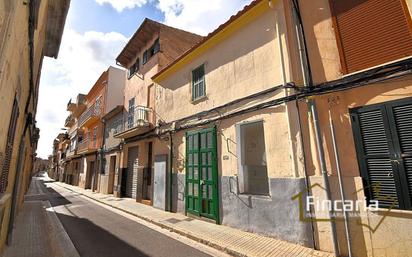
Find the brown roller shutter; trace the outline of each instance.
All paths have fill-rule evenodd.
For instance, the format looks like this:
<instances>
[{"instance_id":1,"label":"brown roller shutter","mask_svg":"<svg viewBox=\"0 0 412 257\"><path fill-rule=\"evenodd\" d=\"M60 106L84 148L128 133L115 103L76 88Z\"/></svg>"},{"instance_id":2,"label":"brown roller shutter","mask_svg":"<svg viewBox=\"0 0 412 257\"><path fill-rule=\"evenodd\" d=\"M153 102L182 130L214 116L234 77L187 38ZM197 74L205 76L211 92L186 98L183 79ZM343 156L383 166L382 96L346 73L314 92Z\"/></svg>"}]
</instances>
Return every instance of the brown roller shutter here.
<instances>
[{"instance_id":1,"label":"brown roller shutter","mask_svg":"<svg viewBox=\"0 0 412 257\"><path fill-rule=\"evenodd\" d=\"M7 137L6 148L5 153L5 157L2 168L0 178L0 193L4 193L6 191L8 183L8 178L10 167L13 151L14 140L19 113L18 104L16 100L14 100L13 108L10 120L8 132Z\"/></svg>"},{"instance_id":2,"label":"brown roller shutter","mask_svg":"<svg viewBox=\"0 0 412 257\"><path fill-rule=\"evenodd\" d=\"M409 56L412 56L412 24L410 15L408 9L404 0L330 0L334 19L334 23L342 60L342 64L344 73L351 73Z\"/></svg>"}]
</instances>

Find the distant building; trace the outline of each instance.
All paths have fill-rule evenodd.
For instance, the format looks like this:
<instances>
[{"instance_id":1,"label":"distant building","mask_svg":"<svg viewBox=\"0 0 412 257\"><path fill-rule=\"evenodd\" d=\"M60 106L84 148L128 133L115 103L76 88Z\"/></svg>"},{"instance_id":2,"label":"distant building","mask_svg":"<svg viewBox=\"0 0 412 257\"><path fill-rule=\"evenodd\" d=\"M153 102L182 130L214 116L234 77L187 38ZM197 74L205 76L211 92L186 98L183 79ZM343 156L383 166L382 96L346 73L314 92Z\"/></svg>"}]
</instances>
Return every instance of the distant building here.
<instances>
[{"instance_id":1,"label":"distant building","mask_svg":"<svg viewBox=\"0 0 412 257\"><path fill-rule=\"evenodd\" d=\"M201 40L201 36L181 30L167 26L146 18L119 55L116 60L118 64L128 69L128 77L125 84L123 105L125 111L122 126L113 137L123 139L122 158L119 160L121 169L120 178L116 180L124 184L120 187L122 191L115 194L131 197L140 202L151 204L153 197L153 170L154 158L153 154L154 142L152 139L140 141L135 140L138 136L152 130L157 126L156 122L158 119L155 106L156 88L151 78L155 74L171 63Z\"/></svg>"}]
</instances>

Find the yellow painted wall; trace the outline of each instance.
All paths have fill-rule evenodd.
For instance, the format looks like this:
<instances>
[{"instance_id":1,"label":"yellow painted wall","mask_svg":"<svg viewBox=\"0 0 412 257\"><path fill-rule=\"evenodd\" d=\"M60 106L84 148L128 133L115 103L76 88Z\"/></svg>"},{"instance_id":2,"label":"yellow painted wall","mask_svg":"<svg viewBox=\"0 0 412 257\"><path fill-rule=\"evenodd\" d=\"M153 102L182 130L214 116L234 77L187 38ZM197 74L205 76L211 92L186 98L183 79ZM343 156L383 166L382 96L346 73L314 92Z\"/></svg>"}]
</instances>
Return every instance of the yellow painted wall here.
<instances>
[{"instance_id":1,"label":"yellow painted wall","mask_svg":"<svg viewBox=\"0 0 412 257\"><path fill-rule=\"evenodd\" d=\"M19 114L14 141L13 150L9 172L7 192L0 197L0 208L4 216L1 226L0 237L0 252L2 251L7 234L11 202L11 196L15 182L16 176L16 171L19 147L21 140L24 140L25 149L22 158L24 164L19 172L20 180L20 189L16 198L17 204L17 210L21 207L31 174L34 149L32 148L28 134L22 135L26 118L25 110L29 92L29 64L28 25L29 5L23 2L6 0L0 3L0 105L2 108L0 115L0 166L2 166L10 119L14 98L18 100ZM33 73L34 83L36 85L41 62L43 58L42 51L45 38L45 31L48 1L46 0L40 2L37 27L34 39L34 61L33 65L34 69ZM36 101L32 99L28 106L28 112L32 113L35 118ZM35 92L37 98L37 89L36 87Z\"/></svg>"},{"instance_id":2,"label":"yellow painted wall","mask_svg":"<svg viewBox=\"0 0 412 257\"><path fill-rule=\"evenodd\" d=\"M156 110L163 119L168 122L199 112L213 108L233 100L282 84L281 65L279 57L279 50L276 37L275 24L276 15L274 10L269 9L255 20L203 54L193 60L187 65L162 81L160 81L156 91ZM206 81L206 98L193 103L191 101L191 71L200 65L205 63Z\"/></svg>"},{"instance_id":3,"label":"yellow painted wall","mask_svg":"<svg viewBox=\"0 0 412 257\"><path fill-rule=\"evenodd\" d=\"M187 64L158 83L156 91L156 111L165 121L169 122L220 106L233 100L248 96L291 80L290 67L288 56L287 39L284 32L286 28L286 22L283 15L283 4L279 1L273 10L266 6L258 7L261 13L230 34L224 39L192 60ZM284 104L273 108L269 108L218 122L218 137L219 175L226 176L232 176L238 174L237 153L236 124L248 121L263 120L268 164L268 177L290 177L294 176L292 161L292 154L289 138L288 113ZM191 71L201 64L205 64L206 98L192 102L191 97ZM185 136L183 131L174 134L174 172L184 172L185 144ZM284 90L280 90L275 93L263 96L236 108L236 110L259 103L286 96ZM276 25L277 21L281 37L280 44L277 36ZM281 47L283 52L284 67L282 65L280 55ZM222 115L231 108L222 111Z\"/></svg>"}]
</instances>

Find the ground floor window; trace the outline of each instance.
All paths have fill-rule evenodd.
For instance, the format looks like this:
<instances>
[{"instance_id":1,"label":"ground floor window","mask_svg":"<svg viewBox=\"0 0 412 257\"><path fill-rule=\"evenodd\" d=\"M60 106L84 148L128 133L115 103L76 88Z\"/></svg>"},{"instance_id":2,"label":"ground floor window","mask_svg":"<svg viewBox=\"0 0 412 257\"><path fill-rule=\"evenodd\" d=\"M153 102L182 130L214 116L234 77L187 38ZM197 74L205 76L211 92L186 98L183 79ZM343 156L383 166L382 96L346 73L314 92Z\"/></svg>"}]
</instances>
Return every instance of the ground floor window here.
<instances>
[{"instance_id":1,"label":"ground floor window","mask_svg":"<svg viewBox=\"0 0 412 257\"><path fill-rule=\"evenodd\" d=\"M268 179L266 155L264 132L264 126L263 121L257 121L255 122L250 122L237 125L238 164L239 168L239 189L240 193L259 195L269 195L269 183Z\"/></svg>"},{"instance_id":2,"label":"ground floor window","mask_svg":"<svg viewBox=\"0 0 412 257\"><path fill-rule=\"evenodd\" d=\"M379 207L396 208L410 210L412 199L412 98L408 98L402 100L394 101L352 109L351 114L355 143L359 166L364 184L365 194L369 202L376 199L379 203Z\"/></svg>"}]
</instances>

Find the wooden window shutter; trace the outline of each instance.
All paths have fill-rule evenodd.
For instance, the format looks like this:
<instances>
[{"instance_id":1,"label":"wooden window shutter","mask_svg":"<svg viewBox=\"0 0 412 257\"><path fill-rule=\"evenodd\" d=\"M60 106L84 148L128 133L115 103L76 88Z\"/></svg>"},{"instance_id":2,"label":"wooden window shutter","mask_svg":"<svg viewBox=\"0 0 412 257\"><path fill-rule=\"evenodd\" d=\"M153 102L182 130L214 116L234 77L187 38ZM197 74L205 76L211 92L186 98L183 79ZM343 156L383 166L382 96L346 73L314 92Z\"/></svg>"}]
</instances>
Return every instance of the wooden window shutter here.
<instances>
[{"instance_id":1,"label":"wooden window shutter","mask_svg":"<svg viewBox=\"0 0 412 257\"><path fill-rule=\"evenodd\" d=\"M399 207L399 198L397 193L397 189L394 175L395 171L391 161L391 154L390 135L388 131L388 127L385 123L386 113L384 106L377 107L364 110L354 113L355 123L355 141L357 144L357 150L360 168L363 179L366 180L365 187L365 192L370 200L378 200L381 207L391 207L394 203L395 207Z\"/></svg>"},{"instance_id":2,"label":"wooden window shutter","mask_svg":"<svg viewBox=\"0 0 412 257\"><path fill-rule=\"evenodd\" d=\"M389 118L389 122L392 126L393 140L398 154L401 182L403 189L404 199L405 205L409 206L409 209L412 209L412 138L412 98L404 101L396 102L388 107Z\"/></svg>"},{"instance_id":3,"label":"wooden window shutter","mask_svg":"<svg viewBox=\"0 0 412 257\"><path fill-rule=\"evenodd\" d=\"M5 153L5 157L3 162L3 166L1 171L0 182L0 193L4 193L6 191L8 183L8 178L10 167L13 150L14 140L17 123L19 113L17 100L14 100L13 108L10 120L8 132L7 137L6 148Z\"/></svg>"},{"instance_id":4,"label":"wooden window shutter","mask_svg":"<svg viewBox=\"0 0 412 257\"><path fill-rule=\"evenodd\" d=\"M404 0L330 0L338 43L342 61L343 73L351 73L409 56L412 56L412 26L411 17L406 4Z\"/></svg>"},{"instance_id":5,"label":"wooden window shutter","mask_svg":"<svg viewBox=\"0 0 412 257\"><path fill-rule=\"evenodd\" d=\"M379 200L380 207L392 207L409 210L412 210L412 98L406 98L404 99L358 108L351 111L352 121L355 139L356 150L362 177L365 183L365 192L369 200Z\"/></svg>"}]
</instances>

